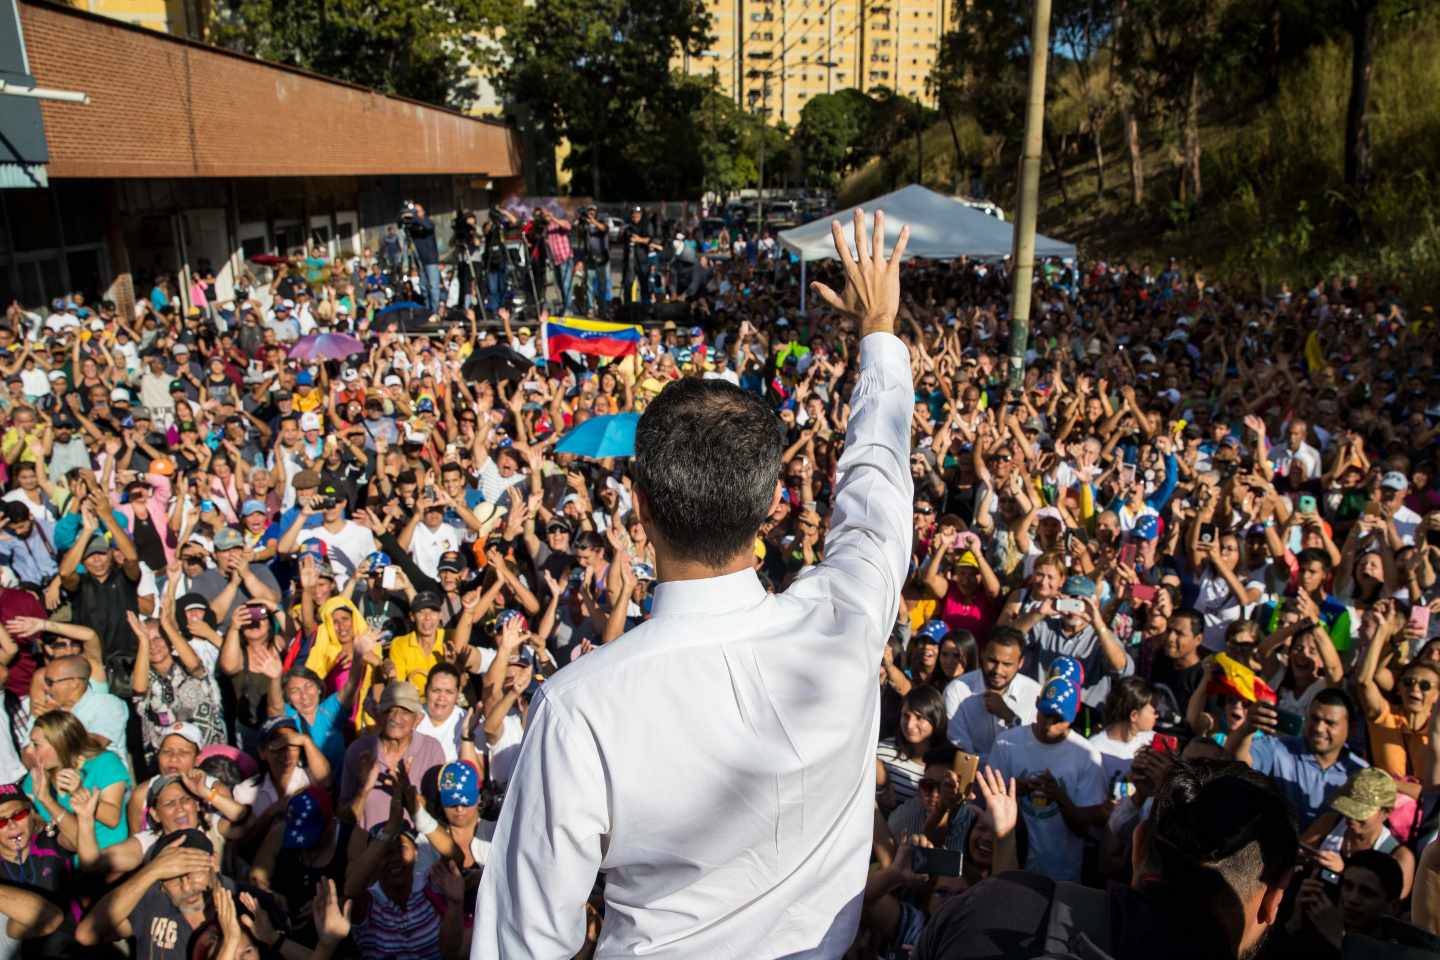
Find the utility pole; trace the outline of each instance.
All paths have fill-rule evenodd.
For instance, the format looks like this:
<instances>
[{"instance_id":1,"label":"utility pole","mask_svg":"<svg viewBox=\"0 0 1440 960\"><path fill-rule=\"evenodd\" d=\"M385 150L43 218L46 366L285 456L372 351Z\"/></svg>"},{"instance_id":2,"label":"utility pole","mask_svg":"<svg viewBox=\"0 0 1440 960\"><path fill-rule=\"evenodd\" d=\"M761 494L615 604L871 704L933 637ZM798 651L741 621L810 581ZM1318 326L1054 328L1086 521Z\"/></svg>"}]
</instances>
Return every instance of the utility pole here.
<instances>
[{"instance_id":1,"label":"utility pole","mask_svg":"<svg viewBox=\"0 0 1440 960\"><path fill-rule=\"evenodd\" d=\"M1019 389L1023 382L1025 354L1027 350L1034 267L1035 233L1042 146L1051 0L1033 0L1032 21L1032 54L1029 69L1025 126L1012 260L1011 328L1008 385L1013 390Z\"/></svg>"},{"instance_id":2,"label":"utility pole","mask_svg":"<svg viewBox=\"0 0 1440 960\"><path fill-rule=\"evenodd\" d=\"M757 196L757 220L756 237L757 241L763 235L764 227L764 207L765 187L764 170L768 120L768 95L771 72L767 70L761 74L762 80L762 105L760 111L761 126L759 130L760 144L759 169L759 182Z\"/></svg>"}]
</instances>

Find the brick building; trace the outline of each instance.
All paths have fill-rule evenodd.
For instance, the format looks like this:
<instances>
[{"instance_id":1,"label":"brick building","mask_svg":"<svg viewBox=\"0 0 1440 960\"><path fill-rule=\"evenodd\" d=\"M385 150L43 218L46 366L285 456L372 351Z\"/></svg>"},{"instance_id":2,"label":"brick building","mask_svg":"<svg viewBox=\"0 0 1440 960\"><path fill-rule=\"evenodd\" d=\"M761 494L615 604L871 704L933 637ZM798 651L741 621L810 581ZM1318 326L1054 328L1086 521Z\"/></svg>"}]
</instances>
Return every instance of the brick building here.
<instances>
[{"instance_id":1,"label":"brick building","mask_svg":"<svg viewBox=\"0 0 1440 960\"><path fill-rule=\"evenodd\" d=\"M209 265L223 300L242 269L268 279L248 258L260 253L285 253L317 240L338 257L375 244L406 198L422 202L436 222L443 246L455 211L480 207L520 187L519 139L507 124L397 98L40 0L0 0L0 19L16 8L23 37L23 66L38 86L87 94L89 103L41 102L46 156L0 160L30 159L29 189L17 188L17 176L4 177L0 197L0 304L16 299L30 306L73 289L127 303L158 271L179 275L181 291L189 289L188 272ZM0 111L2 133L13 113Z\"/></svg>"}]
</instances>

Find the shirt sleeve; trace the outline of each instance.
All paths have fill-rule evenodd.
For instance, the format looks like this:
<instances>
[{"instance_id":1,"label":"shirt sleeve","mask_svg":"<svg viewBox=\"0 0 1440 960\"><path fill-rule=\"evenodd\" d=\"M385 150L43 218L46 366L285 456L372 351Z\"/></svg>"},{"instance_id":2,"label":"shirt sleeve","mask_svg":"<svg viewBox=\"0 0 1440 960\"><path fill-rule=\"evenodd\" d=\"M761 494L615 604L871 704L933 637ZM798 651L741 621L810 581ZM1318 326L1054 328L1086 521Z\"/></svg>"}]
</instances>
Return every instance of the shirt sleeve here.
<instances>
[{"instance_id":1,"label":"shirt sleeve","mask_svg":"<svg viewBox=\"0 0 1440 960\"><path fill-rule=\"evenodd\" d=\"M1257 734L1252 739L1250 750L1251 766L1255 771L1269 775L1273 773L1275 765L1275 751L1278 741L1276 737L1262 737Z\"/></svg>"},{"instance_id":2,"label":"shirt sleeve","mask_svg":"<svg viewBox=\"0 0 1440 960\"><path fill-rule=\"evenodd\" d=\"M1101 759L1098 752L1092 750L1088 761L1082 765L1077 782L1071 792L1072 801L1079 807L1097 806L1105 801L1107 795L1106 782Z\"/></svg>"},{"instance_id":3,"label":"shirt sleeve","mask_svg":"<svg viewBox=\"0 0 1440 960\"><path fill-rule=\"evenodd\" d=\"M522 956L539 960L568 960L578 952L585 937L584 905L602 861L602 840L610 827L608 816L610 799L598 746L588 731L573 723L562 708L546 699L543 689L532 706L527 729L479 888L472 935L471 960ZM525 843L513 842L512 837L525 837Z\"/></svg>"},{"instance_id":4,"label":"shirt sleeve","mask_svg":"<svg viewBox=\"0 0 1440 960\"><path fill-rule=\"evenodd\" d=\"M898 609L900 592L908 566L912 533L913 484L908 464L911 417L915 403L907 347L892 334L876 333L865 337L860 346L860 374L853 392L844 453L838 465L832 525L825 540L824 561L799 577L795 586L808 593L805 584L823 583L835 604L866 602L864 612L872 619L875 630L873 654L878 658L881 644L888 637Z\"/></svg>"}]
</instances>

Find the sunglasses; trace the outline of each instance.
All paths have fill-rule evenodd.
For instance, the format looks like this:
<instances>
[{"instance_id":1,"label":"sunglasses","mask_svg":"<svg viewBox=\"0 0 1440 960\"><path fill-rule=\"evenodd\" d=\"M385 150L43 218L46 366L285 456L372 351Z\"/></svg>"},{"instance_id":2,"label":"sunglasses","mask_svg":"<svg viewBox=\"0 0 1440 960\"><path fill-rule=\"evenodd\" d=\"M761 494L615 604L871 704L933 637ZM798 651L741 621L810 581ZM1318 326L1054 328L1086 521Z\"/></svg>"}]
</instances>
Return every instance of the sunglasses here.
<instances>
[{"instance_id":1,"label":"sunglasses","mask_svg":"<svg viewBox=\"0 0 1440 960\"><path fill-rule=\"evenodd\" d=\"M1418 689L1423 692L1427 692L1431 690L1434 685L1431 680L1425 680L1413 677L1405 677L1400 680L1400 685L1407 689Z\"/></svg>"},{"instance_id":2,"label":"sunglasses","mask_svg":"<svg viewBox=\"0 0 1440 960\"><path fill-rule=\"evenodd\" d=\"M933 792L939 790L941 785L938 781L931 779L922 779L917 782L918 791L927 792Z\"/></svg>"},{"instance_id":3,"label":"sunglasses","mask_svg":"<svg viewBox=\"0 0 1440 960\"><path fill-rule=\"evenodd\" d=\"M86 679L78 676L72 676L53 678L45 676L43 682L47 688L56 686L66 681Z\"/></svg>"},{"instance_id":4,"label":"sunglasses","mask_svg":"<svg viewBox=\"0 0 1440 960\"><path fill-rule=\"evenodd\" d=\"M7 817L0 817L0 830L11 824L21 824L25 822L31 812L27 809L22 809Z\"/></svg>"},{"instance_id":5,"label":"sunglasses","mask_svg":"<svg viewBox=\"0 0 1440 960\"><path fill-rule=\"evenodd\" d=\"M193 555L185 555L181 557L183 563L203 564L205 560L204 556L191 554Z\"/></svg>"}]
</instances>

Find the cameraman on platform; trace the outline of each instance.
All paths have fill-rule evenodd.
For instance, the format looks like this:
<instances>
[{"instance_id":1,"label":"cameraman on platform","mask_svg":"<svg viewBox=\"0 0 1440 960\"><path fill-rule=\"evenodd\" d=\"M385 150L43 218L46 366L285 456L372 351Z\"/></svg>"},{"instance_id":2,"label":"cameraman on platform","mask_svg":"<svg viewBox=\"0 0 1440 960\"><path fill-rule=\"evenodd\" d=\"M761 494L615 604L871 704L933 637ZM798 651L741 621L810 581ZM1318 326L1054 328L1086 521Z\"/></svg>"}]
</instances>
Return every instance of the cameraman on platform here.
<instances>
[{"instance_id":1,"label":"cameraman on platform","mask_svg":"<svg viewBox=\"0 0 1440 960\"><path fill-rule=\"evenodd\" d=\"M414 203L402 215L402 225L413 244L416 255L421 267L428 309L434 314L441 314L445 305L445 300L442 296L438 246L434 224L422 204Z\"/></svg>"},{"instance_id":2,"label":"cameraman on platform","mask_svg":"<svg viewBox=\"0 0 1440 960\"><path fill-rule=\"evenodd\" d=\"M629 221L625 226L621 238L623 246L622 303L631 304L631 279L638 280L639 302L648 305L651 301L650 277L646 263L654 230L643 225L641 208L637 206L631 209Z\"/></svg>"},{"instance_id":3,"label":"cameraman on platform","mask_svg":"<svg viewBox=\"0 0 1440 960\"><path fill-rule=\"evenodd\" d=\"M517 221L513 215L498 207L491 207L484 230L484 244L482 257L487 281L486 309L492 313L505 303L508 292L507 277L508 273L507 252L504 243L504 232L506 228L513 228Z\"/></svg>"},{"instance_id":4,"label":"cameraman on platform","mask_svg":"<svg viewBox=\"0 0 1440 960\"><path fill-rule=\"evenodd\" d=\"M592 205L586 208L581 225L584 241L584 253L591 301L597 315L602 315L608 307L612 297L610 262L609 225L598 218L598 208Z\"/></svg>"}]
</instances>

